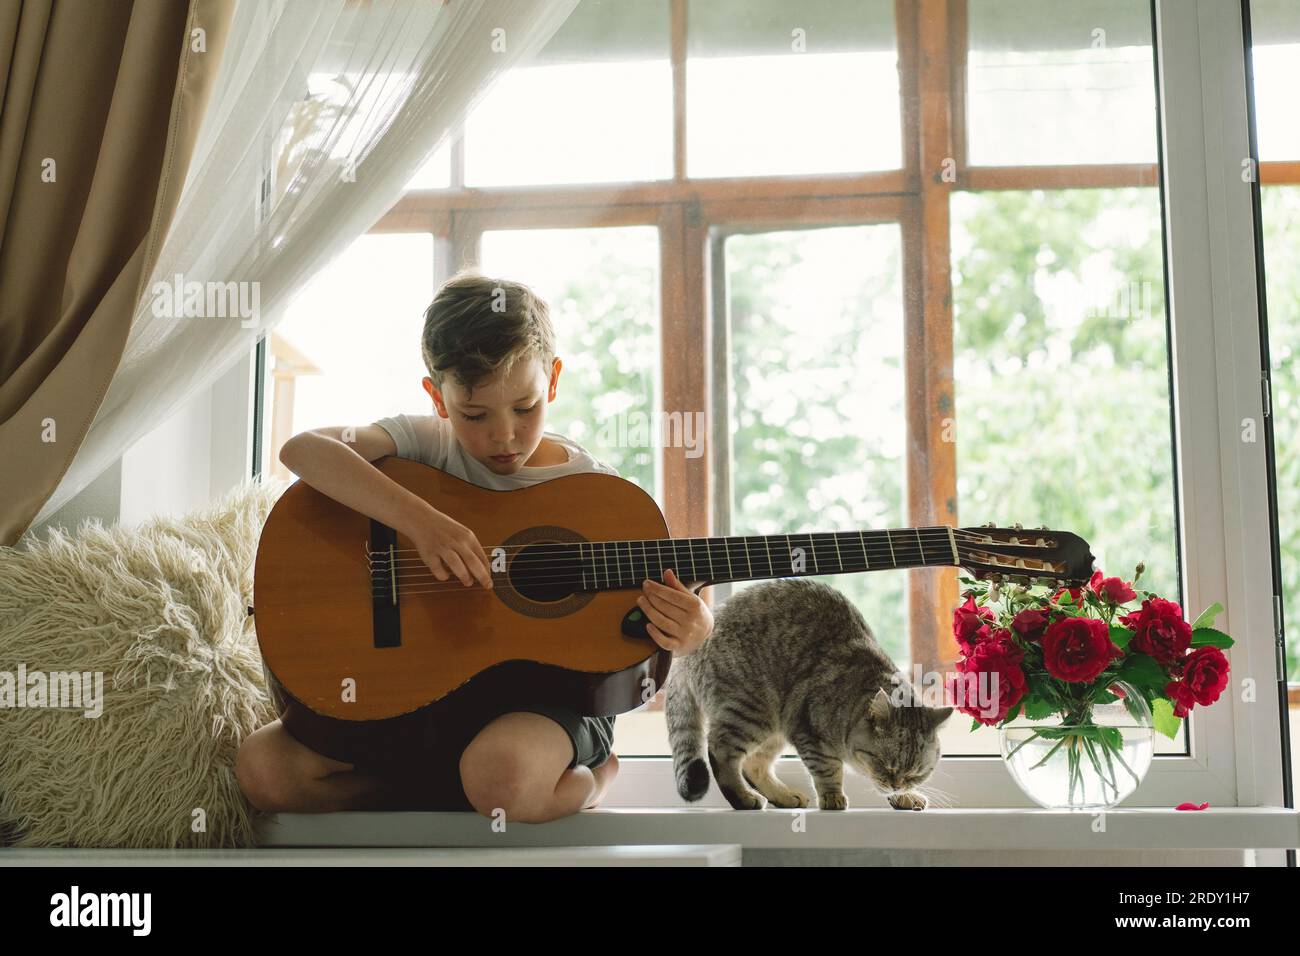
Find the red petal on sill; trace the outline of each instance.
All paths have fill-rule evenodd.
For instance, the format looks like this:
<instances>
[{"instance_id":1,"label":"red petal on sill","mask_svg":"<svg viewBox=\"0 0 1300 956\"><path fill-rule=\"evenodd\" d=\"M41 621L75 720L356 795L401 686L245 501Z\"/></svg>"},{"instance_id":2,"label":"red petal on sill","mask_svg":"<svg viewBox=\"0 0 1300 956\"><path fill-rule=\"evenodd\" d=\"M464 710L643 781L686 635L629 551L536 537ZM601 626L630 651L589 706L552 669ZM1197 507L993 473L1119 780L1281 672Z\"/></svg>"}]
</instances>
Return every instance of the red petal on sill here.
<instances>
[{"instance_id":1,"label":"red petal on sill","mask_svg":"<svg viewBox=\"0 0 1300 956\"><path fill-rule=\"evenodd\" d=\"M1177 810L1188 810L1197 811L1206 809L1210 806L1208 802L1197 805L1189 802L1185 802L1174 808Z\"/></svg>"}]
</instances>

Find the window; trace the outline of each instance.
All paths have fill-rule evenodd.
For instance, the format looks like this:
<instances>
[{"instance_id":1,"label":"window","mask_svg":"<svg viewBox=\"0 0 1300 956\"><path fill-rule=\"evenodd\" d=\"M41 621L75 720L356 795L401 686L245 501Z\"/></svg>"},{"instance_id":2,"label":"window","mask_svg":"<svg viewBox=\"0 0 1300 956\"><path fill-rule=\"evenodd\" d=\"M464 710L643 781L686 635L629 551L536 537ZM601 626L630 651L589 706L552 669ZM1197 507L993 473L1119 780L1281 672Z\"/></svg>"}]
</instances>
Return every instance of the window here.
<instances>
[{"instance_id":1,"label":"window","mask_svg":"<svg viewBox=\"0 0 1300 956\"><path fill-rule=\"evenodd\" d=\"M266 414L263 469L286 479L294 477L279 461L280 448L292 435L313 428L344 424L363 425L401 410L431 415L433 406L419 385L426 372L420 356L420 318L433 293L433 238L425 233L363 235L299 293L270 337L267 362L269 406Z\"/></svg>"},{"instance_id":2,"label":"window","mask_svg":"<svg viewBox=\"0 0 1300 956\"><path fill-rule=\"evenodd\" d=\"M465 133L466 185L479 187L656 180L672 176L672 87L669 47L668 4L662 0L643 0L634 4L612 0L583 1L531 65L511 71L490 92L470 116Z\"/></svg>"},{"instance_id":3,"label":"window","mask_svg":"<svg viewBox=\"0 0 1300 956\"><path fill-rule=\"evenodd\" d=\"M1032 0L968 0L969 44L967 57L966 102L970 163L976 166L1027 166L1065 164L1154 163L1157 157L1150 10L1141 2L1046 4Z\"/></svg>"},{"instance_id":4,"label":"window","mask_svg":"<svg viewBox=\"0 0 1300 956\"><path fill-rule=\"evenodd\" d=\"M687 3L686 116L687 175L694 177L757 176L851 172L901 167L901 126L893 3L888 0L861 0L853 4L823 0L792 5L784 0L752 0L746 3ZM844 99L825 95L827 90L870 90L847 111Z\"/></svg>"},{"instance_id":5,"label":"window","mask_svg":"<svg viewBox=\"0 0 1300 956\"><path fill-rule=\"evenodd\" d=\"M1200 85L1160 90L1155 77L1165 52L1202 67L1184 33L1157 57L1153 5L1145 0L822 0L798 5L768 0L585 0L532 64L502 79L364 241L390 240L412 264L389 313L415 359L421 313L436 284L464 263L530 283L551 303L564 363L559 396L547 420L655 496L675 537L1018 522L1070 530L1089 541L1104 571L1129 578L1142 560L1144 585L1186 605L1197 594L1226 592L1211 555L1190 546L1231 520L1227 505L1206 491L1239 466L1233 449L1174 415L1203 414L1220 356L1189 334L1180 355L1171 348L1173 270L1195 271L1171 252L1166 175L1189 160L1160 154L1161 103L1186 112ZM1255 82L1280 84L1283 92L1260 93L1260 123L1276 126L1263 169L1278 436L1299 408L1285 314L1299 287L1286 246L1300 212L1300 157L1288 157L1290 51L1260 56ZM956 568L823 577L855 602L899 667L944 672L956 658L951 618L959 599ZM1141 800L1161 806L1198 773L1205 800L1237 798L1232 706L1187 721L1178 740L1157 739L1167 778L1154 770ZM944 788L966 806L1024 804L998 760L998 733L957 718L943 727ZM629 804L672 792L660 696L615 725ZM708 424L703 453L627 437L634 418L699 413ZM423 409L427 398L402 385L406 399L380 389L385 413ZM1256 28L1256 49L1300 42L1295 28ZM1202 381L1181 381L1180 366L1211 363ZM305 348L301 332L292 344L319 367L327 352ZM1279 476L1300 472L1300 460L1278 455ZM351 257L339 273L366 276L365 260ZM1165 6L1173 35L1188 11ZM1287 573L1300 585L1300 559L1288 556ZM716 606L729 589L705 591ZM1188 504L1188 482L1203 496Z\"/></svg>"},{"instance_id":6,"label":"window","mask_svg":"<svg viewBox=\"0 0 1300 956\"><path fill-rule=\"evenodd\" d=\"M480 264L488 274L511 277L532 287L548 304L563 364L556 399L547 412L548 429L568 436L653 495L663 508L662 481L657 442L659 353L658 336L659 249L657 236L652 226L596 229L491 230L482 234Z\"/></svg>"},{"instance_id":7,"label":"window","mask_svg":"<svg viewBox=\"0 0 1300 956\"><path fill-rule=\"evenodd\" d=\"M900 230L896 224L827 227L807 230L737 234L725 238L721 268L725 270L729 376L729 394L724 397L730 426L720 434L714 459L731 473L726 534L751 535L904 526L903 334ZM903 578L896 574L819 576L855 601L891 656L900 663L909 660L903 612ZM845 261L863 264L860 268L844 268Z\"/></svg>"},{"instance_id":8,"label":"window","mask_svg":"<svg viewBox=\"0 0 1300 956\"><path fill-rule=\"evenodd\" d=\"M1300 7L1275 0L1250 0L1250 16L1256 131L1259 160L1260 210L1264 265L1267 330L1282 594L1289 723L1293 735L1300 735L1300 612L1300 526L1295 517L1300 514L1300 398L1298 356L1300 352L1300 132L1294 119L1294 91L1300 76ZM1299 778L1300 753L1292 749L1291 780Z\"/></svg>"}]
</instances>

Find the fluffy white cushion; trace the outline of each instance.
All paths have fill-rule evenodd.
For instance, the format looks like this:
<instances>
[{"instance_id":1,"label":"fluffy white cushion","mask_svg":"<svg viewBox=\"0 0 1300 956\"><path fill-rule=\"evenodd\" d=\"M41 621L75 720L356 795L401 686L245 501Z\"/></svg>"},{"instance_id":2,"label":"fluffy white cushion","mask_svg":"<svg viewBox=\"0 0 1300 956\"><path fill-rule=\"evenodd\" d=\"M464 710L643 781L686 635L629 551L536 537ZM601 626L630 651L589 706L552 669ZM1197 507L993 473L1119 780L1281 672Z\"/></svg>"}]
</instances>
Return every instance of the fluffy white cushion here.
<instances>
[{"instance_id":1,"label":"fluffy white cushion","mask_svg":"<svg viewBox=\"0 0 1300 956\"><path fill-rule=\"evenodd\" d=\"M180 518L157 517L130 528L87 521L71 535L57 528L25 549L0 548L0 669L17 681L18 672L102 672L102 715L86 718L83 709L0 706L0 837L17 846L144 847L239 847L255 843L250 808L241 795L233 770L238 745L249 733L274 718L251 617L254 558L264 519L288 483L270 479L244 484L213 505ZM5 674L0 672L0 705L13 704L3 697Z\"/></svg>"}]
</instances>

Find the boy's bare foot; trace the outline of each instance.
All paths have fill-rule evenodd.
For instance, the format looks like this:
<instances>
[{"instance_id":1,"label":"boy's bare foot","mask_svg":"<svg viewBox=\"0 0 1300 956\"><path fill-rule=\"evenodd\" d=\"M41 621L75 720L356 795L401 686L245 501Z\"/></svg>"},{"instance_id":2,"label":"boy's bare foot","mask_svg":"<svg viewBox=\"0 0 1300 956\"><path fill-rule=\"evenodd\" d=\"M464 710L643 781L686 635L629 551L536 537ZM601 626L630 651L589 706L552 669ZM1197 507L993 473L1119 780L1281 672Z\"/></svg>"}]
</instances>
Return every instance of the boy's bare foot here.
<instances>
[{"instance_id":1,"label":"boy's bare foot","mask_svg":"<svg viewBox=\"0 0 1300 956\"><path fill-rule=\"evenodd\" d=\"M592 773L596 780L597 788L595 793L583 809L589 809L595 807L603 797L614 778L617 774L619 762L616 754L611 753L606 762L597 767L591 769Z\"/></svg>"}]
</instances>

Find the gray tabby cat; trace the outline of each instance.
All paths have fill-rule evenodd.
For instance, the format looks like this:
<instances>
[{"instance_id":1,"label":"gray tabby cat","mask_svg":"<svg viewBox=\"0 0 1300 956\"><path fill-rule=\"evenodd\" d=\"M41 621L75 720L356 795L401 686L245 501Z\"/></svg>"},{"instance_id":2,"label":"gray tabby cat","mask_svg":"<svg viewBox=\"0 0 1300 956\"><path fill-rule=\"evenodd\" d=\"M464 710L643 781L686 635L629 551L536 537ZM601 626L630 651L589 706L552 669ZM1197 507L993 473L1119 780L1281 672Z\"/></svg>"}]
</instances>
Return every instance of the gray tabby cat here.
<instances>
[{"instance_id":1,"label":"gray tabby cat","mask_svg":"<svg viewBox=\"0 0 1300 956\"><path fill-rule=\"evenodd\" d=\"M734 809L762 809L766 800L781 808L807 807L809 798L779 782L771 767L788 740L815 782L819 809L846 809L842 770L846 765L868 777L896 809L924 809L928 798L914 791L930 777L940 757L937 729L954 709L924 707L878 643L858 609L837 590L811 579L784 578L745 587L726 600L717 612L713 634L693 653L674 660L666 686L666 716L678 792L687 801L699 800L708 790L709 772L705 764L706 720L708 767Z\"/></svg>"}]
</instances>

